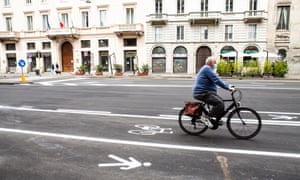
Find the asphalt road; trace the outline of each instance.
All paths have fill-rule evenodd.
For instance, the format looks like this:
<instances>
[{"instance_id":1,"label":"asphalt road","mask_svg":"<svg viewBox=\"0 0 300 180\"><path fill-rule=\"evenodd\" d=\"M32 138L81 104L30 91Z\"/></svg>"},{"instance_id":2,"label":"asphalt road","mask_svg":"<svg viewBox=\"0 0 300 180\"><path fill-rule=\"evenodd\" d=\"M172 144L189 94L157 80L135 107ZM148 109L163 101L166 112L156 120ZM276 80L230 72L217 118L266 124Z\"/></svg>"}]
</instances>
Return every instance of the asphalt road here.
<instances>
[{"instance_id":1,"label":"asphalt road","mask_svg":"<svg viewBox=\"0 0 300 180\"><path fill-rule=\"evenodd\" d=\"M31 179L148 179L269 179L300 179L300 143L299 138L300 114L299 109L300 95L300 81L275 81L227 80L232 84L241 89L243 93L242 105L251 107L259 112L263 120L263 128L259 135L251 140L238 140L232 137L224 125L216 131L210 130L199 136L191 136L184 133L179 127L176 119L179 109L183 106L184 102L192 100L191 93L193 79L104 78L72 78L68 79L52 79L37 81L32 84L0 85L0 179ZM228 93L220 89L220 94L226 98Z\"/></svg>"}]
</instances>

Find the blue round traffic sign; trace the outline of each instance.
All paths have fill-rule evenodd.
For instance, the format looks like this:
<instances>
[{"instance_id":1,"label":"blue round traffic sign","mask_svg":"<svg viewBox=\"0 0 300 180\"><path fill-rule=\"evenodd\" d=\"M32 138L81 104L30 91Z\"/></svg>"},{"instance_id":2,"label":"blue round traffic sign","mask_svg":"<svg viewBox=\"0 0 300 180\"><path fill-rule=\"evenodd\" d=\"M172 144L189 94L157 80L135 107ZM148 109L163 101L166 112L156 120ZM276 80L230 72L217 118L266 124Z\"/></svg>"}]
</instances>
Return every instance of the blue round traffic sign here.
<instances>
[{"instance_id":1,"label":"blue round traffic sign","mask_svg":"<svg viewBox=\"0 0 300 180\"><path fill-rule=\"evenodd\" d=\"M21 67L24 67L26 64L25 60L21 59L18 61L18 65Z\"/></svg>"}]
</instances>

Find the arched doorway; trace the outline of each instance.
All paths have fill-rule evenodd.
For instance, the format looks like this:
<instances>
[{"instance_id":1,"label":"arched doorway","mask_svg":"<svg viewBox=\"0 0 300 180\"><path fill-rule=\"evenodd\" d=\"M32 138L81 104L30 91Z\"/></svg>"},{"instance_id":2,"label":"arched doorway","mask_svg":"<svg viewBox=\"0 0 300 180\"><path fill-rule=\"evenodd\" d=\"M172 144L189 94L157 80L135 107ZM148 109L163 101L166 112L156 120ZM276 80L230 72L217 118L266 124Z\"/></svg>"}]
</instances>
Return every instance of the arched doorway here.
<instances>
[{"instance_id":1,"label":"arched doorway","mask_svg":"<svg viewBox=\"0 0 300 180\"><path fill-rule=\"evenodd\" d=\"M198 48L197 52L196 61L196 73L198 72L203 65L205 65L206 58L210 56L211 56L211 49L209 47L205 46L200 46L202 47Z\"/></svg>"},{"instance_id":2,"label":"arched doorway","mask_svg":"<svg viewBox=\"0 0 300 180\"><path fill-rule=\"evenodd\" d=\"M173 54L173 72L176 73L186 73L187 71L187 51L185 47L179 46L180 47L176 47Z\"/></svg>"},{"instance_id":3,"label":"arched doorway","mask_svg":"<svg viewBox=\"0 0 300 180\"><path fill-rule=\"evenodd\" d=\"M74 69L73 62L74 64L73 59L73 49L72 45L68 42L64 42L66 43L63 43L61 48L62 56L62 71L65 72L73 72Z\"/></svg>"}]
</instances>

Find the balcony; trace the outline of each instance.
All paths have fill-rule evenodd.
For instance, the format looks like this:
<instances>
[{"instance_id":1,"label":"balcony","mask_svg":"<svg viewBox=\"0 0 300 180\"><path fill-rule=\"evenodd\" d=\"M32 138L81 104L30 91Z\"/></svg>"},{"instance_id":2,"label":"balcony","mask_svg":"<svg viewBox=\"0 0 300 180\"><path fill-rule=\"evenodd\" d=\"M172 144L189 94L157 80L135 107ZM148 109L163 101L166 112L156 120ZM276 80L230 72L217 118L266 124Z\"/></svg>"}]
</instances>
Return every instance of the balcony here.
<instances>
[{"instance_id":1,"label":"balcony","mask_svg":"<svg viewBox=\"0 0 300 180\"><path fill-rule=\"evenodd\" d=\"M191 25L211 24L218 24L220 20L220 18L221 12L213 11L204 11L200 12L192 12L188 14L188 20L190 21Z\"/></svg>"},{"instance_id":2,"label":"balcony","mask_svg":"<svg viewBox=\"0 0 300 180\"><path fill-rule=\"evenodd\" d=\"M129 35L142 36L144 33L144 29L142 24L119 24L121 25L116 25L112 27L113 31L116 35L120 37L121 36L131 36Z\"/></svg>"},{"instance_id":3,"label":"balcony","mask_svg":"<svg viewBox=\"0 0 300 180\"><path fill-rule=\"evenodd\" d=\"M285 46L290 43L290 32L287 30L277 30L275 33L275 41L274 41L276 46Z\"/></svg>"},{"instance_id":4,"label":"balcony","mask_svg":"<svg viewBox=\"0 0 300 180\"><path fill-rule=\"evenodd\" d=\"M78 39L79 37L79 35L76 28L58 28L56 29L51 29L47 31L47 34L46 32L48 38L52 40L63 38L67 38Z\"/></svg>"},{"instance_id":5,"label":"balcony","mask_svg":"<svg viewBox=\"0 0 300 180\"><path fill-rule=\"evenodd\" d=\"M168 15L166 14L150 14L149 17L149 21L151 25L166 25L168 20Z\"/></svg>"},{"instance_id":6,"label":"balcony","mask_svg":"<svg viewBox=\"0 0 300 180\"><path fill-rule=\"evenodd\" d=\"M0 41L18 41L19 39L19 33L6 31L1 31L0 34Z\"/></svg>"},{"instance_id":7,"label":"balcony","mask_svg":"<svg viewBox=\"0 0 300 180\"><path fill-rule=\"evenodd\" d=\"M244 22L247 23L261 23L263 19L266 19L266 12L265 12L261 10L262 11L245 11L244 14Z\"/></svg>"}]
</instances>

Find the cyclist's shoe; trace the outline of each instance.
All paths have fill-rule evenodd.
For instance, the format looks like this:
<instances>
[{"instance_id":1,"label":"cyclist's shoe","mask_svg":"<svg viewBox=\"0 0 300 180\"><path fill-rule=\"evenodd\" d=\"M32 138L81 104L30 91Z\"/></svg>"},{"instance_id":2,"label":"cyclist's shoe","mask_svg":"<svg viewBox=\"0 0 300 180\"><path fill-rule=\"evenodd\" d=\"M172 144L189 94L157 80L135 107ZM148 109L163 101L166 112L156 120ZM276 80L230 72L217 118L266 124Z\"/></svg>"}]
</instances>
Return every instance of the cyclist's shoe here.
<instances>
[{"instance_id":1,"label":"cyclist's shoe","mask_svg":"<svg viewBox=\"0 0 300 180\"><path fill-rule=\"evenodd\" d=\"M209 128L213 130L219 129L218 128L220 124L219 125L220 122L223 123L219 120L217 120L213 118L211 118L210 121L213 126Z\"/></svg>"},{"instance_id":2,"label":"cyclist's shoe","mask_svg":"<svg viewBox=\"0 0 300 180\"><path fill-rule=\"evenodd\" d=\"M200 121L204 124L209 128L213 128L214 126L209 119L203 116L202 115Z\"/></svg>"}]
</instances>

